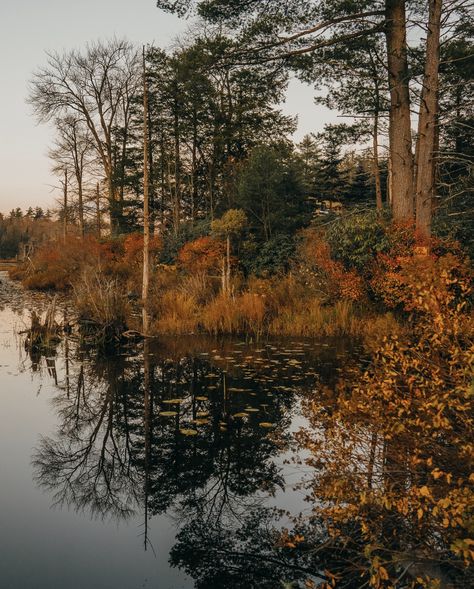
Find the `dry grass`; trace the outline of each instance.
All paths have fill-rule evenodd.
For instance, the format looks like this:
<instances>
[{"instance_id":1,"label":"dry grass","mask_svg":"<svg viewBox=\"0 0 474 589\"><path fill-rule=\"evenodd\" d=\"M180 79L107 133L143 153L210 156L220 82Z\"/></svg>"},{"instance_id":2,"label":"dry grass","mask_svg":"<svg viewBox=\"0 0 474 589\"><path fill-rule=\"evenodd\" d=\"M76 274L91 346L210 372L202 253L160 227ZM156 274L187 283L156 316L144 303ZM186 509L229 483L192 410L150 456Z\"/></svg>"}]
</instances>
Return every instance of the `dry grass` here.
<instances>
[{"instance_id":1,"label":"dry grass","mask_svg":"<svg viewBox=\"0 0 474 589\"><path fill-rule=\"evenodd\" d=\"M332 307L323 305L319 298L311 298L305 301L301 301L296 305L289 305L280 310L269 326L268 333L272 335L314 337L345 335L357 335L361 324L356 316L353 304L347 301L339 301Z\"/></svg>"},{"instance_id":2,"label":"dry grass","mask_svg":"<svg viewBox=\"0 0 474 589\"><path fill-rule=\"evenodd\" d=\"M198 324L197 318L198 314L198 307L193 297L183 292L171 290L164 293L155 312L157 312L158 316L154 323L154 329L159 333L176 335L193 333L197 330Z\"/></svg>"},{"instance_id":3,"label":"dry grass","mask_svg":"<svg viewBox=\"0 0 474 589\"><path fill-rule=\"evenodd\" d=\"M240 329L239 312L238 306L233 298L223 294L220 294L201 310L200 322L204 330L212 334L233 334L238 333Z\"/></svg>"},{"instance_id":4,"label":"dry grass","mask_svg":"<svg viewBox=\"0 0 474 589\"><path fill-rule=\"evenodd\" d=\"M94 270L83 271L80 279L73 285L73 289L77 311L80 319L87 327L87 331L94 334L95 343L110 344L115 340L119 340L126 329L130 312L129 305L123 289L116 279L109 278Z\"/></svg>"}]
</instances>

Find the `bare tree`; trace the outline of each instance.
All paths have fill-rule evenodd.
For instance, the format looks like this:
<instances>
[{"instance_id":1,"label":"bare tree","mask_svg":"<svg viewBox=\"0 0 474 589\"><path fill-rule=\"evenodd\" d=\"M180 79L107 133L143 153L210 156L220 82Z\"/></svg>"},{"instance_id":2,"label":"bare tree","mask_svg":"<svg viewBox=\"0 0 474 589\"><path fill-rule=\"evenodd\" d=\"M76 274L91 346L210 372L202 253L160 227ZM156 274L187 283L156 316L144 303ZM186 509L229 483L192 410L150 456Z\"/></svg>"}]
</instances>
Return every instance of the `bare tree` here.
<instances>
[{"instance_id":1,"label":"bare tree","mask_svg":"<svg viewBox=\"0 0 474 589\"><path fill-rule=\"evenodd\" d=\"M107 182L108 199L112 233L120 233L123 210L123 192L118 185L120 163L115 156L115 130L128 125L126 106L135 94L140 80L139 57L133 46L126 40L114 39L108 42L97 42L87 46L83 53L73 50L62 54L54 53L48 54L47 65L34 74L28 99L39 121L45 122L67 115L74 115L83 120L89 131Z\"/></svg>"},{"instance_id":2,"label":"bare tree","mask_svg":"<svg viewBox=\"0 0 474 589\"><path fill-rule=\"evenodd\" d=\"M84 180L85 168L90 161L90 157L93 146L92 139L88 128L77 115L69 114L62 118L56 119L57 136L54 148L50 151L49 156L56 164L67 168L71 168L74 176L77 191L78 205L78 217L80 233L83 237L85 232L84 211Z\"/></svg>"},{"instance_id":3,"label":"bare tree","mask_svg":"<svg viewBox=\"0 0 474 589\"><path fill-rule=\"evenodd\" d=\"M145 58L145 50L143 47L143 150L143 194L143 216L144 228L143 257L143 272L142 293L143 307L142 311L143 325L143 332L145 336L149 336L149 315L148 311L149 303L149 283L150 263L149 254L150 236L149 201L149 171L148 167L149 161L149 147L148 143L149 139L148 130L148 93L147 76Z\"/></svg>"}]
</instances>

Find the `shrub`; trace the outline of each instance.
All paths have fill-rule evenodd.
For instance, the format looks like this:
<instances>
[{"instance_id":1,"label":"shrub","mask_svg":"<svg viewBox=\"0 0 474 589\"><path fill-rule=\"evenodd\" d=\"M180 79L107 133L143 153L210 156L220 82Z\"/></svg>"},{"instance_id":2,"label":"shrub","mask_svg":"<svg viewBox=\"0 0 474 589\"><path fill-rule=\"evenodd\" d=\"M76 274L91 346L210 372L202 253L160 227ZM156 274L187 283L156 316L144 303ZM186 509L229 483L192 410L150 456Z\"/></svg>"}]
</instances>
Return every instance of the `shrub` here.
<instances>
[{"instance_id":1,"label":"shrub","mask_svg":"<svg viewBox=\"0 0 474 589\"><path fill-rule=\"evenodd\" d=\"M116 279L107 277L95 270L85 270L78 281L74 285L74 292L76 308L80 319L87 332L94 334L94 343L107 345L119 341L123 333L127 328L127 320L130 311L124 291Z\"/></svg>"},{"instance_id":2,"label":"shrub","mask_svg":"<svg viewBox=\"0 0 474 589\"><path fill-rule=\"evenodd\" d=\"M449 254L438 257L434 254L429 257L412 255L394 260L382 258L380 265L371 282L372 289L381 299L387 307L402 309L407 312L416 314L419 320L424 316L426 320L431 321L437 316L445 317L449 313L455 313L459 304L465 305L470 304L470 298L472 294L472 270L468 260Z\"/></svg>"},{"instance_id":3,"label":"shrub","mask_svg":"<svg viewBox=\"0 0 474 589\"><path fill-rule=\"evenodd\" d=\"M122 261L127 265L142 268L143 262L143 250L144 238L142 233L132 233L126 237L123 243L123 249L124 251ZM162 248L162 241L157 235L150 238L149 250L151 260L156 259Z\"/></svg>"},{"instance_id":4,"label":"shrub","mask_svg":"<svg viewBox=\"0 0 474 589\"><path fill-rule=\"evenodd\" d=\"M324 232L307 231L301 249L301 264L300 269L305 275L306 279L313 289L318 291L330 302L341 299L351 301L360 301L365 297L366 293L364 281L354 268L346 269L342 262L333 259L329 245L324 236Z\"/></svg>"},{"instance_id":5,"label":"shrub","mask_svg":"<svg viewBox=\"0 0 474 589\"><path fill-rule=\"evenodd\" d=\"M242 262L247 272L260 276L267 276L288 271L296 253L297 247L297 239L293 236L282 234L275 236L268 241L260 245L256 245L245 252Z\"/></svg>"},{"instance_id":6,"label":"shrub","mask_svg":"<svg viewBox=\"0 0 474 589\"><path fill-rule=\"evenodd\" d=\"M354 269L359 272L365 272L368 266L378 252L388 251L392 244L390 237L387 233L387 224L386 219L381 219L376 211L361 211L341 216L328 225L325 233L332 257L343 264L346 269Z\"/></svg>"},{"instance_id":7,"label":"shrub","mask_svg":"<svg viewBox=\"0 0 474 589\"><path fill-rule=\"evenodd\" d=\"M92 237L82 238L70 237L65 241L49 242L40 247L35 253L29 263L25 266L24 271L23 283L27 289L46 289L65 290L70 288L72 278L79 275L84 268L94 266L106 266L114 258L109 244L102 244Z\"/></svg>"},{"instance_id":8,"label":"shrub","mask_svg":"<svg viewBox=\"0 0 474 589\"><path fill-rule=\"evenodd\" d=\"M191 273L215 273L219 271L222 264L222 260L225 255L225 245L223 241L209 236L205 236L197 239L184 245L179 252L178 257L178 264Z\"/></svg>"}]
</instances>

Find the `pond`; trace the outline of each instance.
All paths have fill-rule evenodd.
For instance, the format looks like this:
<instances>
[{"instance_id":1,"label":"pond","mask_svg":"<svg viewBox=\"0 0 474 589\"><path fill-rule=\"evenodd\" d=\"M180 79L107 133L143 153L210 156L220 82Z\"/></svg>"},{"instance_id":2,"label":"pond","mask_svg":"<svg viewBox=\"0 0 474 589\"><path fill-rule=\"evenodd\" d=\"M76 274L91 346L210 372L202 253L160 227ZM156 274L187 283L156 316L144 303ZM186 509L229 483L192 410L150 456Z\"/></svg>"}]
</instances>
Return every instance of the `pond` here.
<instances>
[{"instance_id":1,"label":"pond","mask_svg":"<svg viewBox=\"0 0 474 589\"><path fill-rule=\"evenodd\" d=\"M81 349L75 336L66 334L56 348L43 355L26 352L23 332L33 309L44 310L50 298L25 293L2 274L0 286L0 530L1 585L4 589L99 588L128 589L156 587L160 589L258 587L281 587L292 579L291 567L286 568L266 549L275 543L275 530L283 530L290 517L310 510L300 485L308 467L296 460L292 436L305 423L301 402L310 395L317 399L320 390L330 390L353 351L346 340L306 341L302 340L251 342L235 339L216 340L204 337L164 338L131 346L112 357Z\"/></svg>"}]
</instances>

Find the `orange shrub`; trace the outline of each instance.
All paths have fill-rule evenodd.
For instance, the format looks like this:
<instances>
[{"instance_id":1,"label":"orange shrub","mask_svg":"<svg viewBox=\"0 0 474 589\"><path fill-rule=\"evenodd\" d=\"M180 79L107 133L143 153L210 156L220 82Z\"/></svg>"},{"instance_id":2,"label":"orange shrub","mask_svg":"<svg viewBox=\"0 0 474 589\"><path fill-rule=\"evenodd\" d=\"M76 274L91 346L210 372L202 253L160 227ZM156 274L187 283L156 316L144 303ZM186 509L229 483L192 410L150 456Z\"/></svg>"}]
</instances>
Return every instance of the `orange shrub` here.
<instances>
[{"instance_id":1,"label":"orange shrub","mask_svg":"<svg viewBox=\"0 0 474 589\"><path fill-rule=\"evenodd\" d=\"M223 241L208 236L204 236L185 244L178 253L178 264L191 273L210 273L219 271L222 264L222 259L225 254L225 245Z\"/></svg>"},{"instance_id":2,"label":"orange shrub","mask_svg":"<svg viewBox=\"0 0 474 589\"><path fill-rule=\"evenodd\" d=\"M79 276L84 268L93 266L104 267L108 265L114 257L112 253L110 243L102 244L93 237L87 237L83 239L75 237L70 237L65 241L59 241L49 242L41 246L35 253L26 269L23 281L25 287L32 289L49 289L64 290L70 288L72 281Z\"/></svg>"},{"instance_id":3,"label":"orange shrub","mask_svg":"<svg viewBox=\"0 0 474 589\"><path fill-rule=\"evenodd\" d=\"M132 233L126 237L123 243L124 254L122 260L128 265L137 266L141 266L143 261L143 249L144 237L142 233ZM160 252L162 247L162 239L158 236L154 236L150 238L150 246L149 251L152 258L157 256Z\"/></svg>"},{"instance_id":4,"label":"orange shrub","mask_svg":"<svg viewBox=\"0 0 474 589\"><path fill-rule=\"evenodd\" d=\"M303 260L302 269L307 275L309 281L318 286L321 292L325 293L328 298L332 300L341 298L345 300L356 301L363 299L365 294L365 290L364 281L354 269L346 270L341 262L334 260L331 256L330 246L325 240L322 234L317 235L309 234L302 248L302 256Z\"/></svg>"},{"instance_id":5,"label":"orange shrub","mask_svg":"<svg viewBox=\"0 0 474 589\"><path fill-rule=\"evenodd\" d=\"M449 253L438 257L434 254L422 257L414 255L395 259L382 258L371 282L372 289L387 306L393 308L398 307L410 313L415 313L419 316L436 317L440 314L444 317L456 309L461 300L465 306L472 292L472 271L469 261Z\"/></svg>"}]
</instances>

